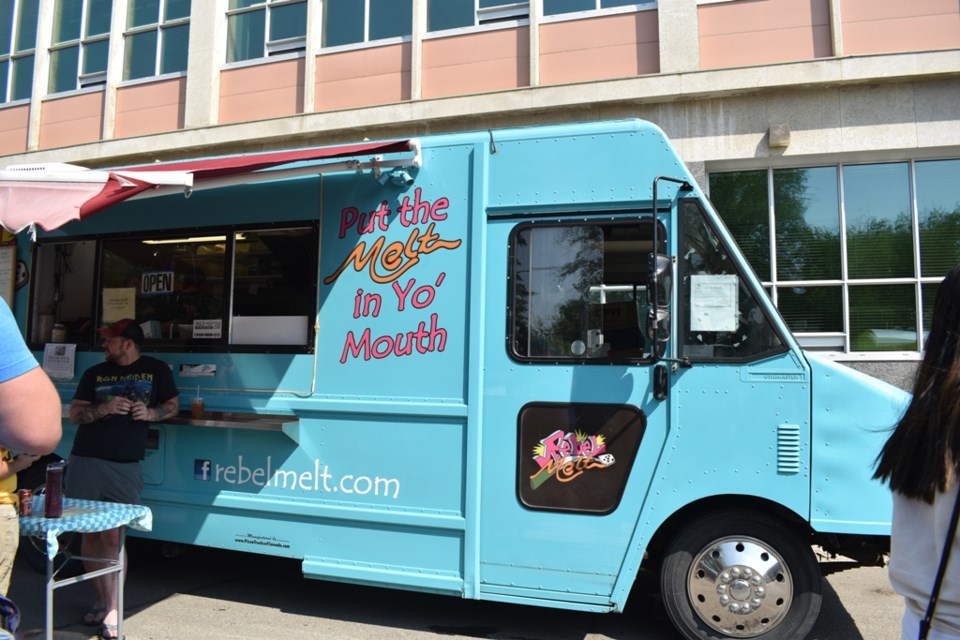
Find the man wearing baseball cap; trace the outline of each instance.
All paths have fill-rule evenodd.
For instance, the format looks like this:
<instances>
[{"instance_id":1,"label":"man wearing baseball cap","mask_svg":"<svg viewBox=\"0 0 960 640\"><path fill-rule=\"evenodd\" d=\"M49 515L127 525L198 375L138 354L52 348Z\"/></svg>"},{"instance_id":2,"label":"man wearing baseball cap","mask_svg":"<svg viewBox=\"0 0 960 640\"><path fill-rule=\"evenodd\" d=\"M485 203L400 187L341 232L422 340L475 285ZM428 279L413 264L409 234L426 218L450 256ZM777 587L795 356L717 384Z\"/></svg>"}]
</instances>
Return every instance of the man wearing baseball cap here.
<instances>
[{"instance_id":1,"label":"man wearing baseball cap","mask_svg":"<svg viewBox=\"0 0 960 640\"><path fill-rule=\"evenodd\" d=\"M70 407L70 418L78 427L66 471L66 494L73 498L132 504L139 504L142 485L140 461L144 458L149 422L161 422L179 413L178 391L168 364L140 353L145 333L133 319L121 319L97 331L103 338L105 362L92 366L83 374ZM117 638L117 574L113 573L92 579L96 597L93 607L83 618L87 625L101 625L100 637L106 639ZM119 529L82 534L82 555L87 558L118 558ZM87 570L99 569L98 563L91 563Z\"/></svg>"}]
</instances>

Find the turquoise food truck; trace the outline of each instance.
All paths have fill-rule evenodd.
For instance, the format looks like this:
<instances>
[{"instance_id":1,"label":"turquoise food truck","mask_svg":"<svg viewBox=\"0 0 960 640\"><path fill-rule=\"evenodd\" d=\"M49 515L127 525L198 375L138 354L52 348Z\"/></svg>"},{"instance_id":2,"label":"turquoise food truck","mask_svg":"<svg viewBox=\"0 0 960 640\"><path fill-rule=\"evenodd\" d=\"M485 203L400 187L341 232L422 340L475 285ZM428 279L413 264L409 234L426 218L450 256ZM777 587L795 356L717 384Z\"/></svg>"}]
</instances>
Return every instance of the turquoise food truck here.
<instances>
[{"instance_id":1,"label":"turquoise food truck","mask_svg":"<svg viewBox=\"0 0 960 640\"><path fill-rule=\"evenodd\" d=\"M815 623L821 602L821 573L813 546L865 562L877 561L887 544L891 520L889 491L871 478L875 455L906 404L906 393L800 348L707 199L663 133L649 122L628 120L438 135L409 140L200 159L97 171L62 165L0 171L0 188L58 219L17 235L28 284L14 294L15 314L68 406L82 371L104 358L93 329L118 318L134 317L148 335L144 351L169 363L181 392L181 417L151 426L142 498L155 517L151 539L297 558L306 577L594 612L621 612L640 568L658 571L664 606L683 638L803 638ZM84 180L69 211L43 194ZM75 428L67 418L59 455L67 457ZM187 409L197 395L206 405L195 416Z\"/></svg>"}]
</instances>

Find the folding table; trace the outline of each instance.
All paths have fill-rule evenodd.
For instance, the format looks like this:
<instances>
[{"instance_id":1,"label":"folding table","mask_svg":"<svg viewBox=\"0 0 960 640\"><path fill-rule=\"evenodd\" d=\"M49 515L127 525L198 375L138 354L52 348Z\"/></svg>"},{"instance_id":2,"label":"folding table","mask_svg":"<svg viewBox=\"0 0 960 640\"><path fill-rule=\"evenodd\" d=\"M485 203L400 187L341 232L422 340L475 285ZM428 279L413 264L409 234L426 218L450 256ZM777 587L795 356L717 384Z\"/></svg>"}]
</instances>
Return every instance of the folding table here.
<instances>
[{"instance_id":1,"label":"folding table","mask_svg":"<svg viewBox=\"0 0 960 640\"><path fill-rule=\"evenodd\" d=\"M21 536L45 537L47 561L45 635L46 640L53 640L53 592L58 588L111 573L118 573L118 637L123 638L123 591L125 567L123 562L126 526L147 532L152 529L152 511L145 506L63 498L63 515L58 518L45 518L44 513L44 495L33 496L32 515L20 517L19 521ZM61 565L60 569L54 569L54 560L59 551L57 536L66 532L86 533L120 528L119 539L119 559L93 558L67 555L81 561L92 560L107 566L75 576L57 579L57 575L66 565Z\"/></svg>"}]
</instances>

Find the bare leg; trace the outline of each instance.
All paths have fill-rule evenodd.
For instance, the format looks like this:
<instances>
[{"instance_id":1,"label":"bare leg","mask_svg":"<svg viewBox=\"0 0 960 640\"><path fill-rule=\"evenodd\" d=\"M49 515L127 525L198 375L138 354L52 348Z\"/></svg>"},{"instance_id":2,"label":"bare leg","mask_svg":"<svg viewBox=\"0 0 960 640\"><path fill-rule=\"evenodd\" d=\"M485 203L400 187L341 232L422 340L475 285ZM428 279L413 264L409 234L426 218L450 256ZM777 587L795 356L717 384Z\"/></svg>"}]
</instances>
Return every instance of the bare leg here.
<instances>
[{"instance_id":1,"label":"bare leg","mask_svg":"<svg viewBox=\"0 0 960 640\"><path fill-rule=\"evenodd\" d=\"M103 607L106 611L103 620L103 624L116 625L118 618L117 604L118 600L118 573L110 573L92 579L97 601L95 606ZM82 541L82 552L85 557L95 558L114 559L118 558L119 546L119 528L106 531L84 534ZM104 563L93 560L86 560L85 564L87 571L103 568Z\"/></svg>"},{"instance_id":2,"label":"bare leg","mask_svg":"<svg viewBox=\"0 0 960 640\"><path fill-rule=\"evenodd\" d=\"M86 533L81 535L81 555L85 558L98 558L103 557L100 541L98 533ZM94 598L93 609L106 609L106 601L104 597L103 586L101 583L102 576L90 580L95 596ZM102 568L103 564L89 559L84 559L84 570L88 572ZM93 623L99 623L99 620L94 620Z\"/></svg>"}]
</instances>

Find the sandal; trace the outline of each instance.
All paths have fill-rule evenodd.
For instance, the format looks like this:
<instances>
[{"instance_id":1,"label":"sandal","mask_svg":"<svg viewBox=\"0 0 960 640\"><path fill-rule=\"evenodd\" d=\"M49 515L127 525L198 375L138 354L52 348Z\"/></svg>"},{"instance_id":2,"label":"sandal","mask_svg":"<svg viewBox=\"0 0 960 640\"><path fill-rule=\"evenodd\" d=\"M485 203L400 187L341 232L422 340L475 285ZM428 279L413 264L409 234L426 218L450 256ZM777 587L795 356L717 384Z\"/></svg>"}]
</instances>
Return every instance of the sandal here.
<instances>
[{"instance_id":1,"label":"sandal","mask_svg":"<svg viewBox=\"0 0 960 640\"><path fill-rule=\"evenodd\" d=\"M86 626L96 626L102 624L107 612L105 607L94 606L83 616L82 623Z\"/></svg>"},{"instance_id":2,"label":"sandal","mask_svg":"<svg viewBox=\"0 0 960 640\"><path fill-rule=\"evenodd\" d=\"M99 634L99 638L102 640L119 640L118 629L117 624L102 623ZM125 637L121 640L125 640Z\"/></svg>"}]
</instances>

